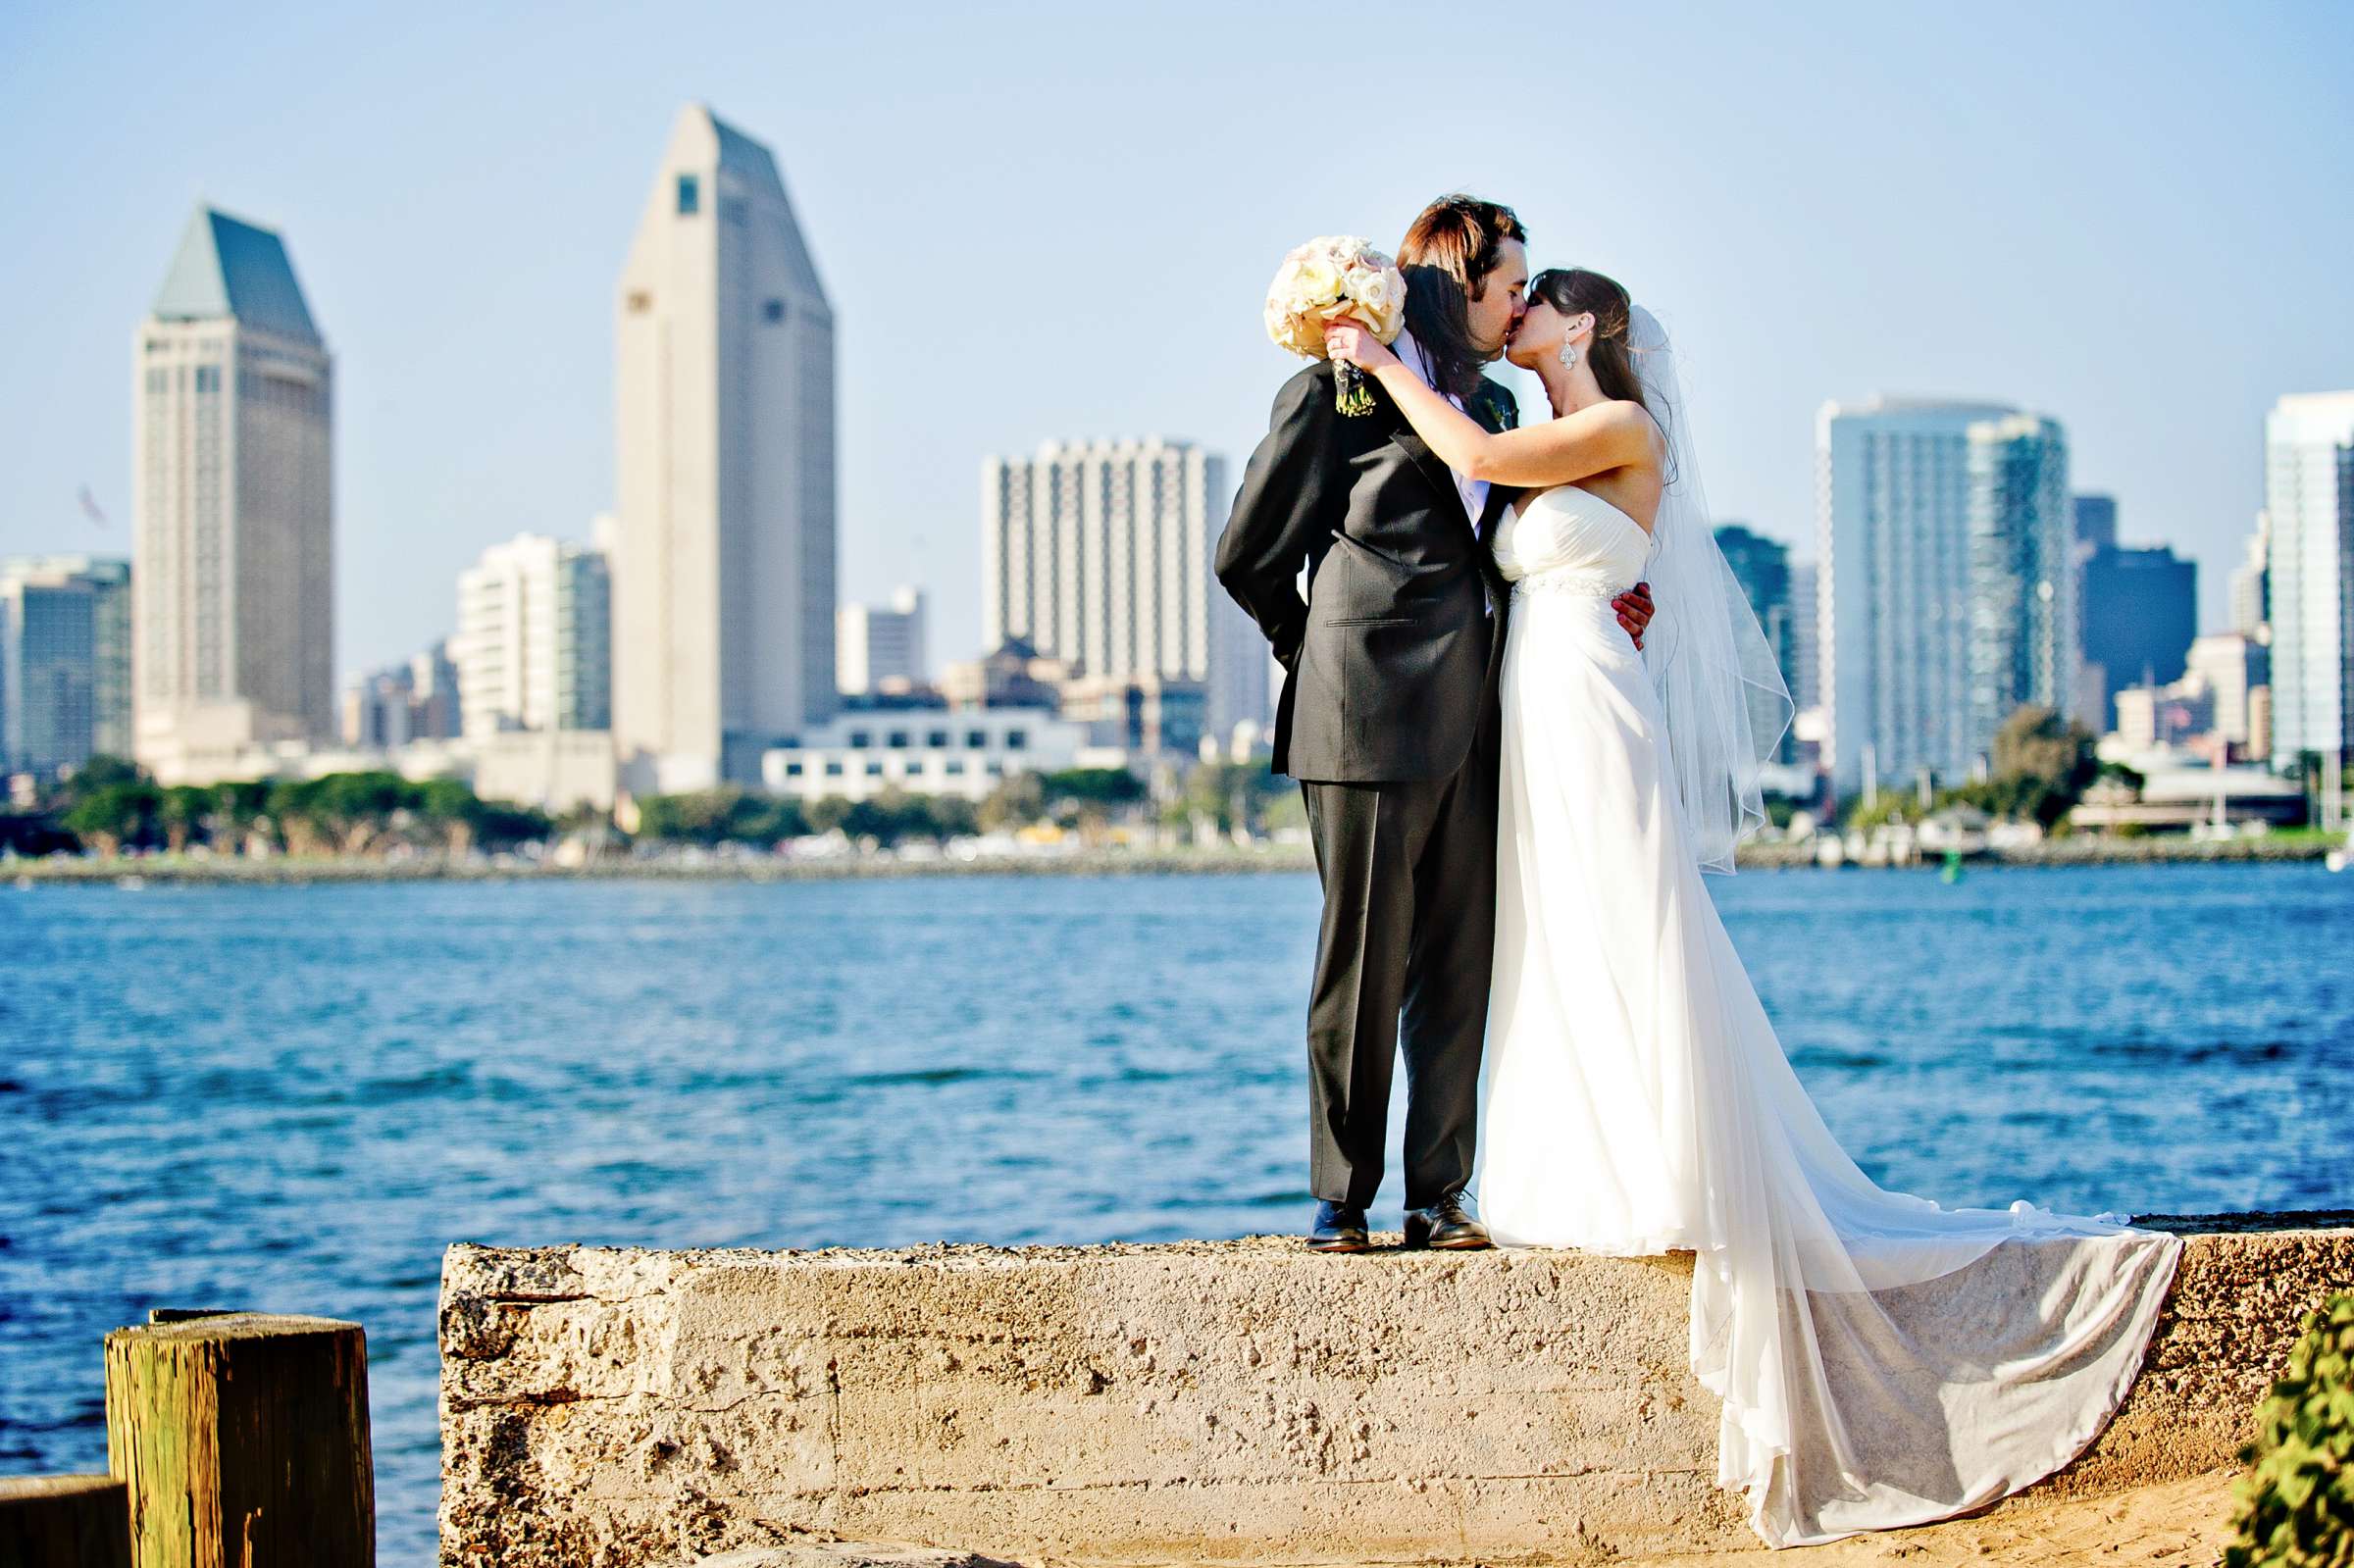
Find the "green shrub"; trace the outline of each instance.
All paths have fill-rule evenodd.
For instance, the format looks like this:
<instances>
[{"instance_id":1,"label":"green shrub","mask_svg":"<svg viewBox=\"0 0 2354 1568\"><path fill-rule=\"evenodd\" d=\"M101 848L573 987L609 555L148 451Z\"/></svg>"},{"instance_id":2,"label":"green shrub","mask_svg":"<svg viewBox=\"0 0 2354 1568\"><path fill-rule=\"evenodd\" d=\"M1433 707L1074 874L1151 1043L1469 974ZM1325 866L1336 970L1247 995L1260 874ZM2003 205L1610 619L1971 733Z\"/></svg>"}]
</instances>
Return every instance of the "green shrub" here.
<instances>
[{"instance_id":1,"label":"green shrub","mask_svg":"<svg viewBox=\"0 0 2354 1568\"><path fill-rule=\"evenodd\" d=\"M2354 1295L2340 1293L2303 1320L2304 1335L2291 1351L2286 1373L2257 1409L2258 1435L2241 1456L2254 1466L2237 1485L2236 1541L2225 1552L2226 1568L2341 1568L2354 1563Z\"/></svg>"}]
</instances>

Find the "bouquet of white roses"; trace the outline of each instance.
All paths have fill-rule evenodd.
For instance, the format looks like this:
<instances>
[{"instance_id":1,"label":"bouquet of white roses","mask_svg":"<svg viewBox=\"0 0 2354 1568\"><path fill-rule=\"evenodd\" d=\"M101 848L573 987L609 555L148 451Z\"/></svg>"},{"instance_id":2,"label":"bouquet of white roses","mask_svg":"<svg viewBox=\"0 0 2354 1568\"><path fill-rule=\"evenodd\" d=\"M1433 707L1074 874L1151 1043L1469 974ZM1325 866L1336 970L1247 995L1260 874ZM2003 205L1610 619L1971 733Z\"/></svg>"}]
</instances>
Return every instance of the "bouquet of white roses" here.
<instances>
[{"instance_id":1,"label":"bouquet of white roses","mask_svg":"<svg viewBox=\"0 0 2354 1568\"><path fill-rule=\"evenodd\" d=\"M1310 359L1325 359L1324 329L1329 324L1353 316L1385 344L1394 341L1403 327L1407 292L1405 278L1393 260L1356 235L1322 236L1296 247L1285 258L1269 289L1264 312L1268 334L1277 345ZM1374 406L1358 368L1346 362L1337 367L1337 410L1348 417L1369 413Z\"/></svg>"}]
</instances>

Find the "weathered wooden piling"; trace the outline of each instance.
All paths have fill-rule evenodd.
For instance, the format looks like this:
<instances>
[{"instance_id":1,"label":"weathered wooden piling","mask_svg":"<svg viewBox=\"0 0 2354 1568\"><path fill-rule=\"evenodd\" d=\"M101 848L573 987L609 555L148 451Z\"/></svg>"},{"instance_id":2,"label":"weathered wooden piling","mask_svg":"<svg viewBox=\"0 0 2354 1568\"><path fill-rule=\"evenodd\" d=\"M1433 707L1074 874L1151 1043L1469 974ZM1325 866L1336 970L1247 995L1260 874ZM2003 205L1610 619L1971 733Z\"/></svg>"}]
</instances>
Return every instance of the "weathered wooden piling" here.
<instances>
[{"instance_id":1,"label":"weathered wooden piling","mask_svg":"<svg viewBox=\"0 0 2354 1568\"><path fill-rule=\"evenodd\" d=\"M128 1568L131 1562L125 1483L106 1474L60 1476L0 1478L0 1563L12 1568Z\"/></svg>"},{"instance_id":2,"label":"weathered wooden piling","mask_svg":"<svg viewBox=\"0 0 2354 1568\"><path fill-rule=\"evenodd\" d=\"M364 1332L359 1325L322 1318L229 1312L119 1329L105 1339L109 1469L128 1485L129 1562L137 1568L362 1568L374 1563L374 1504Z\"/></svg>"}]
</instances>

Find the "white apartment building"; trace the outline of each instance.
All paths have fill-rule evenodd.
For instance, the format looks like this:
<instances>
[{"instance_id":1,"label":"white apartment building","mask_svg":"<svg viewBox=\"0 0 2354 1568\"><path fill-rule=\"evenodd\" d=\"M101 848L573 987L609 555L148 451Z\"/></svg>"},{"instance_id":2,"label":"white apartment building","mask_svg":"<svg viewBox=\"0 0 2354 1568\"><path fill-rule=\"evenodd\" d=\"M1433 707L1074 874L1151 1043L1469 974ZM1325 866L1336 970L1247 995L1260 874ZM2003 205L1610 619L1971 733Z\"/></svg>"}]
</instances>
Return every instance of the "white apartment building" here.
<instances>
[{"instance_id":1,"label":"white apartment building","mask_svg":"<svg viewBox=\"0 0 2354 1568\"><path fill-rule=\"evenodd\" d=\"M592 546L528 532L489 549L458 579L457 632L448 648L457 673L462 733L471 738L509 731L606 730L610 719L610 582L606 559Z\"/></svg>"},{"instance_id":2,"label":"white apartment building","mask_svg":"<svg viewBox=\"0 0 2354 1568\"><path fill-rule=\"evenodd\" d=\"M2251 636L2235 632L2205 635L2194 639L2187 654L2185 682L2211 695L2213 731L2218 737L2232 745L2245 747L2254 737L2253 694L2270 681L2270 650Z\"/></svg>"},{"instance_id":3,"label":"white apartment building","mask_svg":"<svg viewBox=\"0 0 2354 1568\"><path fill-rule=\"evenodd\" d=\"M2303 751L2338 757L2354 737L2354 390L2281 396L2268 417L2266 427L2269 609L2271 630L2272 755L2276 769L2292 769Z\"/></svg>"},{"instance_id":4,"label":"white apartment building","mask_svg":"<svg viewBox=\"0 0 2354 1568\"><path fill-rule=\"evenodd\" d=\"M927 611L924 593L915 587L898 587L888 605L845 604L837 611L837 672L842 693L854 695L905 690L925 684L928 679Z\"/></svg>"},{"instance_id":5,"label":"white apartment building","mask_svg":"<svg viewBox=\"0 0 2354 1568\"><path fill-rule=\"evenodd\" d=\"M762 753L777 741L828 717L836 706L835 343L832 311L770 151L695 103L680 113L630 249L616 298L617 384L613 724L627 786L636 792L672 791L759 779Z\"/></svg>"},{"instance_id":6,"label":"white apartment building","mask_svg":"<svg viewBox=\"0 0 2354 1568\"><path fill-rule=\"evenodd\" d=\"M1008 776L1027 772L1049 773L1079 766L1088 744L1088 729L1046 709L993 708L961 711L919 709L844 713L805 733L797 744L771 749L763 758L762 783L770 792L812 800L832 796L855 800L891 790L982 799Z\"/></svg>"},{"instance_id":7,"label":"white apartment building","mask_svg":"<svg viewBox=\"0 0 2354 1568\"><path fill-rule=\"evenodd\" d=\"M1908 787L1920 769L1958 780L1985 755L2001 721L2021 702L2070 710L2077 689L2076 568L2064 433L2058 424L2000 405L1880 398L1857 405L1824 404L1817 419L1817 679L1824 711L1825 760L1840 793L1854 792L1868 781Z\"/></svg>"},{"instance_id":8,"label":"white apartment building","mask_svg":"<svg viewBox=\"0 0 2354 1568\"><path fill-rule=\"evenodd\" d=\"M331 740L336 728L333 666L332 363L278 234L200 205L133 344L132 750L143 763L168 767L186 750L292 739Z\"/></svg>"},{"instance_id":9,"label":"white apartment building","mask_svg":"<svg viewBox=\"0 0 2354 1568\"><path fill-rule=\"evenodd\" d=\"M1090 678L1202 683L1208 689L1208 730L1224 738L1239 722L1265 726L1270 714L1268 652L1255 627L1216 584L1211 563L1230 501L1223 459L1188 442L1157 438L1044 443L1032 458L988 458L982 468L984 647L995 649L1013 638Z\"/></svg>"}]
</instances>

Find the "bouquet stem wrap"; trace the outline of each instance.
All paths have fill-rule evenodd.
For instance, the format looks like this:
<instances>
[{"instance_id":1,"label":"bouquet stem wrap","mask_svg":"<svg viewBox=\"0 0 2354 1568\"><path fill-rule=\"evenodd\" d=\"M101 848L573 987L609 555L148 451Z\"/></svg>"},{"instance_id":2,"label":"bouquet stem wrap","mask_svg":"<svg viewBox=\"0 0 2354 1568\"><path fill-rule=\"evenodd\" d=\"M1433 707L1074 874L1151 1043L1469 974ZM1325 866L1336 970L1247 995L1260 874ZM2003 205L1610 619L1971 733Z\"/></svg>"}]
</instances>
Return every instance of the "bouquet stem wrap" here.
<instances>
[{"instance_id":1,"label":"bouquet stem wrap","mask_svg":"<svg viewBox=\"0 0 2354 1568\"><path fill-rule=\"evenodd\" d=\"M1362 368L1352 363L1343 362L1336 367L1336 410L1344 416L1358 417L1371 413L1375 405L1366 384Z\"/></svg>"}]
</instances>

